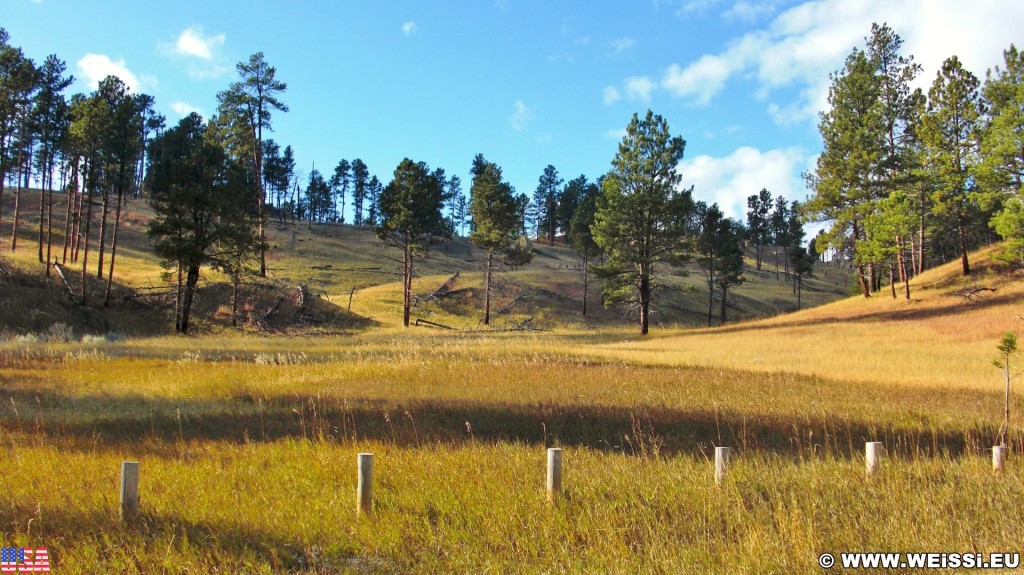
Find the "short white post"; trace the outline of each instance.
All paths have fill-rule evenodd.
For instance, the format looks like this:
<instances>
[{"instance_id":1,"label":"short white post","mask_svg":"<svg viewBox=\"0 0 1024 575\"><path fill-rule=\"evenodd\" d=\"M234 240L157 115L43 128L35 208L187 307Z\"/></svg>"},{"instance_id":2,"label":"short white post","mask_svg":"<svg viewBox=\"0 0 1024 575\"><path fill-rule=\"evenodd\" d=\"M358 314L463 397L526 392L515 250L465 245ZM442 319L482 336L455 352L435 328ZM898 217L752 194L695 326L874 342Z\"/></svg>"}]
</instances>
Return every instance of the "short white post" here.
<instances>
[{"instance_id":1,"label":"short white post","mask_svg":"<svg viewBox=\"0 0 1024 575\"><path fill-rule=\"evenodd\" d=\"M120 516L123 521L131 519L138 513L139 503L139 463L126 461L122 463L121 478L120 501Z\"/></svg>"},{"instance_id":2,"label":"short white post","mask_svg":"<svg viewBox=\"0 0 1024 575\"><path fill-rule=\"evenodd\" d=\"M997 474L1001 474L1004 469L1007 451L1007 447L1003 446L994 446L992 456L993 473Z\"/></svg>"},{"instance_id":3,"label":"short white post","mask_svg":"<svg viewBox=\"0 0 1024 575\"><path fill-rule=\"evenodd\" d=\"M546 484L548 501L553 501L562 490L562 454L563 450L560 448L549 448L547 451L547 479Z\"/></svg>"},{"instance_id":4,"label":"short white post","mask_svg":"<svg viewBox=\"0 0 1024 575\"><path fill-rule=\"evenodd\" d=\"M866 442L865 446L866 464L866 476L870 477L870 476L874 475L878 468L881 455L882 446L882 442Z\"/></svg>"},{"instance_id":5,"label":"short white post","mask_svg":"<svg viewBox=\"0 0 1024 575\"><path fill-rule=\"evenodd\" d=\"M720 485L727 475L729 462L730 448L728 447L715 447L715 483Z\"/></svg>"},{"instance_id":6,"label":"short white post","mask_svg":"<svg viewBox=\"0 0 1024 575\"><path fill-rule=\"evenodd\" d=\"M373 453L358 453L357 511L357 515L364 514L371 515L373 511L372 501L373 479Z\"/></svg>"}]
</instances>

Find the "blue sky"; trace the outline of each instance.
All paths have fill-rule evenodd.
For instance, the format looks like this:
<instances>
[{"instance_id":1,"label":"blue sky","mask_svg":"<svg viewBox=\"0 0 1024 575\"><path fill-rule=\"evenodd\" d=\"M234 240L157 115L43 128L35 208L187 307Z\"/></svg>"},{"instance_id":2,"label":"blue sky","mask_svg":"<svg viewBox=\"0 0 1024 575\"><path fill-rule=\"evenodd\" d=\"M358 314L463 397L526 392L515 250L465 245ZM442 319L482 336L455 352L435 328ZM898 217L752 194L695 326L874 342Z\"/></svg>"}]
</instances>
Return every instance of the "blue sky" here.
<instances>
[{"instance_id":1,"label":"blue sky","mask_svg":"<svg viewBox=\"0 0 1024 575\"><path fill-rule=\"evenodd\" d=\"M296 3L1 0L0 25L9 31L12 43L38 61L55 52L78 78L71 91L90 91L108 72L118 75L136 90L152 94L171 124L193 109L207 116L216 109L216 94L235 78L234 64L261 50L289 88L282 98L292 111L274 116L272 138L294 147L300 169L330 171L340 159L361 158L385 184L402 158L409 157L460 176L468 193L470 161L477 152L498 163L517 190L531 195L546 164L553 164L566 181L582 173L593 179L607 170L629 118L650 108L667 119L673 132L688 141L680 173L699 199L720 204L730 216L743 216L746 196L765 188L794 200L807 195L799 174L811 167L820 148L815 115L825 107L829 76L870 31L871 22L888 22L905 40L904 50L925 67L918 84L929 86L942 60L955 53L979 77L1002 60L1002 51L1012 43L1023 45L1024 2L923 0L891 1L818 0L813 2L729 0L663 0L628 2L495 0L431 2L300 2Z\"/></svg>"}]
</instances>

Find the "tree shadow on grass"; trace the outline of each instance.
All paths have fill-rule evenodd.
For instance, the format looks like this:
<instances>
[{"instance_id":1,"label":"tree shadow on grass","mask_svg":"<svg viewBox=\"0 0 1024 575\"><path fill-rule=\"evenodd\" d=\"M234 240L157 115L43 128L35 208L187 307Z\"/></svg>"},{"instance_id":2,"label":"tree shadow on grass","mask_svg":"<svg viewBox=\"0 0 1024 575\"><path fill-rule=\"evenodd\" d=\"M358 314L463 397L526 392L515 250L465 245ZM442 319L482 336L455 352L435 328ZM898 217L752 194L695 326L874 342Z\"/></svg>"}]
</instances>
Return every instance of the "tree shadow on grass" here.
<instances>
[{"instance_id":1,"label":"tree shadow on grass","mask_svg":"<svg viewBox=\"0 0 1024 575\"><path fill-rule=\"evenodd\" d=\"M6 415L0 419L0 428L85 451L108 450L174 457L189 442L214 441L241 443L299 439L347 444L358 441L376 441L411 447L435 444L500 443L582 447L641 456L685 454L709 456L715 446L729 446L742 451L763 452L798 458L821 456L850 459L862 456L865 441L883 441L889 454L913 457L957 456L991 446L997 431L994 425L977 424L957 428L936 426L927 420L857 419L824 413L820 415L745 414L714 409L677 409L661 406L562 405L549 403L497 404L475 401L415 401L400 403L386 400L350 398L343 399L298 395L264 401L247 396L217 400L178 400L127 395L102 397L26 394L16 402L43 406L35 416L28 412L19 419ZM1024 448L1019 435L1014 438L1014 446ZM102 413L81 416L95 410L102 404Z\"/></svg>"}]
</instances>

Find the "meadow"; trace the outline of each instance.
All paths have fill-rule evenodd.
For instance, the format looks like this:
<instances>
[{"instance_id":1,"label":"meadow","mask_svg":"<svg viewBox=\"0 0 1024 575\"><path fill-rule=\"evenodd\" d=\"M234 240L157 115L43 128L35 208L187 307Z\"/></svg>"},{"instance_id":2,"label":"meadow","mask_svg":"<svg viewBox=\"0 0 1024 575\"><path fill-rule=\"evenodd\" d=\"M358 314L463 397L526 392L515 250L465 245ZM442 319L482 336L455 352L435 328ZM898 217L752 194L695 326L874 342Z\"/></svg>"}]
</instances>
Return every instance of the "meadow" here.
<instances>
[{"instance_id":1,"label":"meadow","mask_svg":"<svg viewBox=\"0 0 1024 575\"><path fill-rule=\"evenodd\" d=\"M851 551L1017 552L1024 535L1024 475L1014 455L1024 451L1022 396L1013 390L1009 464L1002 475L993 475L989 458L1003 413L1002 379L990 362L1002 332L1019 330L1020 281L980 253L974 277L958 278L953 267L937 268L913 280L913 299L853 298L795 313L707 329L661 326L645 339L622 323L562 321L552 312L549 332L486 332L463 317L465 331L398 328L397 285L356 275L339 279L305 265L299 274L322 274L332 301L363 280L351 312L360 319L336 333L276 334L211 326L199 337L157 335L48 341L45 334L0 341L0 453L6 464L0 499L0 543L6 547L47 547L56 573L820 573L818 554ZM369 518L355 513L356 453L375 453L375 510ZM119 474L122 461L140 461L140 516L119 520ZM545 497L545 447L564 448L565 490L552 504ZM160 269L140 251L125 258L127 273L143 286ZM732 464L723 484L715 485L712 456L715 446L732 447ZM884 456L877 475L865 477L864 443L882 441ZM426 267L423 286L442 283L451 269ZM997 289L970 302L957 293L971 285ZM423 308L455 324L458 309ZM546 272L523 271L512 276L528 285ZM280 268L300 261L281 246ZM301 248L313 259L322 248L312 240ZM28 267L31 252L7 265ZM548 276L569 264L554 258Z\"/></svg>"}]
</instances>

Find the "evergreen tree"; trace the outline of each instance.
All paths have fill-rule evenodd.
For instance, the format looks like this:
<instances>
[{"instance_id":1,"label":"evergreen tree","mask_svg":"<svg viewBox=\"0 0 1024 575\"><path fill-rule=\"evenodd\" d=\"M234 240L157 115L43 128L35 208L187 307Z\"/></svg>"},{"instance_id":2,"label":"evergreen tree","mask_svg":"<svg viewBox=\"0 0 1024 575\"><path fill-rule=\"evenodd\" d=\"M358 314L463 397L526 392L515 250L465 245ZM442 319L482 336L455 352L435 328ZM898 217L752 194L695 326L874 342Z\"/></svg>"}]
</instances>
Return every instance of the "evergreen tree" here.
<instances>
[{"instance_id":1,"label":"evergreen tree","mask_svg":"<svg viewBox=\"0 0 1024 575\"><path fill-rule=\"evenodd\" d=\"M756 268L759 272L762 267L762 251L770 236L770 214L773 204L771 193L764 188L757 194L747 197L747 226L748 238L755 246L755 256Z\"/></svg>"},{"instance_id":2,"label":"evergreen tree","mask_svg":"<svg viewBox=\"0 0 1024 575\"><path fill-rule=\"evenodd\" d=\"M355 226L363 226L363 206L366 196L369 173L367 166L361 159L354 159L351 164L353 191L353 222Z\"/></svg>"},{"instance_id":3,"label":"evergreen tree","mask_svg":"<svg viewBox=\"0 0 1024 575\"><path fill-rule=\"evenodd\" d=\"M583 261L583 281L584 285L582 307L582 315L586 317L588 309L589 280L590 276L589 267L591 259L600 255L601 251L594 239L592 231L601 191L598 185L591 183L584 186L580 195L578 204L573 214L570 227L573 246Z\"/></svg>"},{"instance_id":4,"label":"evergreen tree","mask_svg":"<svg viewBox=\"0 0 1024 575\"><path fill-rule=\"evenodd\" d=\"M192 305L202 265L218 265L222 250L241 243L254 246L255 251L259 251L259 240L253 230L254 213L249 207L255 201L253 187L247 180L247 169L230 159L216 137L208 134L201 118L194 113L181 120L178 125L154 139L150 156L152 161L145 184L156 216L150 220L148 233L153 239L156 252L165 262L178 270L179 294L175 325L176 331L188 334Z\"/></svg>"},{"instance_id":5,"label":"evergreen tree","mask_svg":"<svg viewBox=\"0 0 1024 575\"><path fill-rule=\"evenodd\" d=\"M489 325L493 272L495 268L495 255L509 248L517 239L521 226L521 205L516 200L513 187L502 179L502 171L496 164L486 161L481 153L474 158L472 170L471 199L469 209L473 222L473 229L469 237L471 242L487 252L485 271L485 302L484 325Z\"/></svg>"},{"instance_id":6,"label":"evergreen tree","mask_svg":"<svg viewBox=\"0 0 1024 575\"><path fill-rule=\"evenodd\" d=\"M246 130L250 141L246 147L251 155L254 178L259 186L259 194L257 200L257 234L260 239L260 277L266 277L264 214L266 195L263 186L263 129L272 130L271 116L273 111L288 112L290 108L279 99L279 95L287 90L287 84L276 79L276 68L267 63L262 52L258 52L251 55L247 62L240 62L235 66L240 80L231 84L228 90L218 93L219 114L222 118L236 124L236 130Z\"/></svg>"},{"instance_id":7,"label":"evergreen tree","mask_svg":"<svg viewBox=\"0 0 1024 575\"><path fill-rule=\"evenodd\" d=\"M692 189L677 189L681 178L676 170L685 150L685 141L680 137L671 137L667 121L649 110L643 120L634 114L612 164L612 168L602 181L602 196L592 230L596 242L608 256L607 263L598 271L605 280L606 305L621 300L636 304L639 313L640 333L645 336L649 330L650 301L659 275L664 273L664 265L683 262L688 244L688 222L693 208Z\"/></svg>"},{"instance_id":8,"label":"evergreen tree","mask_svg":"<svg viewBox=\"0 0 1024 575\"><path fill-rule=\"evenodd\" d=\"M432 173L424 162L417 163L407 158L397 166L392 180L379 196L381 223L375 229L376 235L388 245L400 248L403 252L403 325L408 327L410 323L410 312L412 300L412 281L414 274L414 257L425 255L432 241L450 236L448 227L443 216L444 195L443 172L436 171Z\"/></svg>"},{"instance_id":9,"label":"evergreen tree","mask_svg":"<svg viewBox=\"0 0 1024 575\"><path fill-rule=\"evenodd\" d=\"M928 110L922 122L921 137L925 147L927 167L935 186L932 211L939 217L948 218L954 223L957 233L963 275L970 275L968 233L970 211L979 198L973 174L978 163L977 142L977 131L981 114L977 78L963 67L954 55L945 61L929 91Z\"/></svg>"},{"instance_id":10,"label":"evergreen tree","mask_svg":"<svg viewBox=\"0 0 1024 575\"><path fill-rule=\"evenodd\" d=\"M336 199L336 203L340 206L339 219L340 223L345 224L345 204L351 182L351 166L347 160L343 159L338 162L330 181L330 184Z\"/></svg>"}]
</instances>

